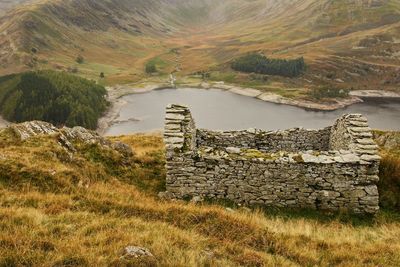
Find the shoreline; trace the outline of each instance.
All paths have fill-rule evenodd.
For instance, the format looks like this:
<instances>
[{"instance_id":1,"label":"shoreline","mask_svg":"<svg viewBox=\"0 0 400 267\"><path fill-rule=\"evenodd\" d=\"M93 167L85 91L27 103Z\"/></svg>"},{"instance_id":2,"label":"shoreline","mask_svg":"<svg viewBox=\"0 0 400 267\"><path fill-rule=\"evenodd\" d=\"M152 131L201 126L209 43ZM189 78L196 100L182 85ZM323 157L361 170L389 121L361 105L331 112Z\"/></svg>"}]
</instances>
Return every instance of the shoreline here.
<instances>
[{"instance_id":1,"label":"shoreline","mask_svg":"<svg viewBox=\"0 0 400 267\"><path fill-rule=\"evenodd\" d=\"M389 91L369 90L357 90L355 91L351 91L350 94L352 96L368 99L369 98L375 98L394 99L400 99L400 93L393 92Z\"/></svg>"},{"instance_id":2,"label":"shoreline","mask_svg":"<svg viewBox=\"0 0 400 267\"><path fill-rule=\"evenodd\" d=\"M332 99L333 103L321 103L304 100L299 100L287 98L272 92L264 92L260 90L251 88L244 88L237 86L227 85L222 82L216 82L214 83L186 84L179 84L176 88L186 88L213 89L223 90L240 95L255 98L266 102L285 105L293 106L306 109L306 110L323 111L327 112L345 108L351 105L364 102L363 98L400 98L400 94L386 91L368 90L352 91L347 99ZM108 94L108 100L112 105L102 118L99 119L97 131L100 135L104 135L108 128L112 126L119 115L121 108L127 103L121 99L121 98L127 95L148 93L156 90L171 89L175 88L165 84L153 84L143 87L139 87L120 85L109 87L107 87Z\"/></svg>"},{"instance_id":3,"label":"shoreline","mask_svg":"<svg viewBox=\"0 0 400 267\"><path fill-rule=\"evenodd\" d=\"M98 134L103 136L107 130L113 123L118 117L121 109L126 103L126 102L120 99L116 99L112 101L109 100L111 104L111 106L105 114L105 115L101 117L98 121L98 126L96 130Z\"/></svg>"},{"instance_id":4,"label":"shoreline","mask_svg":"<svg viewBox=\"0 0 400 267\"><path fill-rule=\"evenodd\" d=\"M154 90L168 89L168 88L172 89L173 87L168 86L156 85L149 85L145 87L141 88L121 85L106 87L108 93L108 97L107 99L110 103L110 107L103 116L99 119L98 124L96 131L98 134L103 135L106 133L107 129L113 125L115 121L118 117L121 109L127 102L121 99L125 96L132 94L141 94L150 92Z\"/></svg>"}]
</instances>

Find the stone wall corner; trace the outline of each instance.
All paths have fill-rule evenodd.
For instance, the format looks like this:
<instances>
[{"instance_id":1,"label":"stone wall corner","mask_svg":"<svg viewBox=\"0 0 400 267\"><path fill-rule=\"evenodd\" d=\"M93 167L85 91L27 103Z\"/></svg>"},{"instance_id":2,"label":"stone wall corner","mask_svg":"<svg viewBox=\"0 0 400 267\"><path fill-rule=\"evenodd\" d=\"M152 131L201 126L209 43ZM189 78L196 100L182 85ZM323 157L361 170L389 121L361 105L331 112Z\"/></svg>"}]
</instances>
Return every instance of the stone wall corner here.
<instances>
[{"instance_id":1,"label":"stone wall corner","mask_svg":"<svg viewBox=\"0 0 400 267\"><path fill-rule=\"evenodd\" d=\"M196 127L189 108L183 105L172 104L167 106L166 111L164 133L164 141L166 146L167 156L171 154L189 152L194 150L196 145Z\"/></svg>"}]
</instances>

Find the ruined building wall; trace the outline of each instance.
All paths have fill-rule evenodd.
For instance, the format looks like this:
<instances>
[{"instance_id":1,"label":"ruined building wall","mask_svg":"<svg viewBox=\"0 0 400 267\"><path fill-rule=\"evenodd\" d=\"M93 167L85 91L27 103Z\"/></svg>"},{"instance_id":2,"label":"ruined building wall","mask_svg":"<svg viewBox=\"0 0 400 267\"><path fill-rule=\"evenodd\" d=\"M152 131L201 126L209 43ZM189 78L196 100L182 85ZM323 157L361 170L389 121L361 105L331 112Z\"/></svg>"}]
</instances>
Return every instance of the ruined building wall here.
<instances>
[{"instance_id":1,"label":"ruined building wall","mask_svg":"<svg viewBox=\"0 0 400 267\"><path fill-rule=\"evenodd\" d=\"M188 108L178 105L171 105L167 109L165 135L167 166L166 188L169 194L176 198L200 196L206 198L229 199L238 203L257 204L282 207L302 207L327 210L345 210L356 213L375 213L379 208L379 199L377 187L379 162L376 145L373 143L366 119L360 115L346 115L339 119L334 126L319 130L294 129L286 131L268 132L257 130L219 132L197 129Z\"/></svg>"},{"instance_id":2,"label":"ruined building wall","mask_svg":"<svg viewBox=\"0 0 400 267\"><path fill-rule=\"evenodd\" d=\"M221 148L232 147L237 147L255 149L266 152L286 151L289 152L293 151L322 150L328 150L330 137L331 127L320 130L309 130L298 128L292 129L285 131L264 131L255 129L251 129L243 131L236 131L222 132L199 129L197 143L200 146L205 146Z\"/></svg>"}]
</instances>

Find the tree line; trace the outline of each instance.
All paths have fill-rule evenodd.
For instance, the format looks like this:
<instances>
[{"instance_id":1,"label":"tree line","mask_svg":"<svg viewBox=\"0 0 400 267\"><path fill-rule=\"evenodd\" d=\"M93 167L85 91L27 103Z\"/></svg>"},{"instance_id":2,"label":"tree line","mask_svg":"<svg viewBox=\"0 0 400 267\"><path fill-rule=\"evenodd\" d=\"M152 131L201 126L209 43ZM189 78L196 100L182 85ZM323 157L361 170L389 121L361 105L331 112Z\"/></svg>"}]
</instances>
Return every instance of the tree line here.
<instances>
[{"instance_id":1,"label":"tree line","mask_svg":"<svg viewBox=\"0 0 400 267\"><path fill-rule=\"evenodd\" d=\"M17 122L36 120L40 120L49 122L59 126L64 125L71 127L76 126L81 126L91 129L96 129L98 118L106 111L108 104L106 97L107 92L104 87L86 79L63 72L49 71L36 71L6 76L0 78L0 112L4 118L10 121Z\"/></svg>"},{"instance_id":2,"label":"tree line","mask_svg":"<svg viewBox=\"0 0 400 267\"><path fill-rule=\"evenodd\" d=\"M284 59L273 59L269 58L264 55L256 53L252 53L241 57L234 60L231 65L232 69L243 72L252 73L264 74L271 75L276 75L288 77L296 77L302 74L306 69L306 65L303 57L298 58L290 60Z\"/></svg>"}]
</instances>

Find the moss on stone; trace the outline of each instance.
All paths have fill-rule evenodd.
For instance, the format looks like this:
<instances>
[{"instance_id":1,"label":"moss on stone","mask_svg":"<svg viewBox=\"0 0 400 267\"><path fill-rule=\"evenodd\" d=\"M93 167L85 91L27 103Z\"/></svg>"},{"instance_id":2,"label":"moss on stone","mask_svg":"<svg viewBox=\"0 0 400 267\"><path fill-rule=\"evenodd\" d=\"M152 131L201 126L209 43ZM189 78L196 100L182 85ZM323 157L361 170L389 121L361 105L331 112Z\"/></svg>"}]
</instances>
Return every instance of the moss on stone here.
<instances>
[{"instance_id":1,"label":"moss on stone","mask_svg":"<svg viewBox=\"0 0 400 267\"><path fill-rule=\"evenodd\" d=\"M293 161L294 160L298 163L304 163L305 162L302 156L303 155L298 154L292 157Z\"/></svg>"},{"instance_id":2,"label":"moss on stone","mask_svg":"<svg viewBox=\"0 0 400 267\"><path fill-rule=\"evenodd\" d=\"M192 142L192 138L191 134L187 133L184 136L184 141L182 150L183 152L187 152L190 148L189 144Z\"/></svg>"},{"instance_id":3,"label":"moss on stone","mask_svg":"<svg viewBox=\"0 0 400 267\"><path fill-rule=\"evenodd\" d=\"M312 154L317 157L321 155L320 151L313 151L313 153Z\"/></svg>"}]
</instances>

